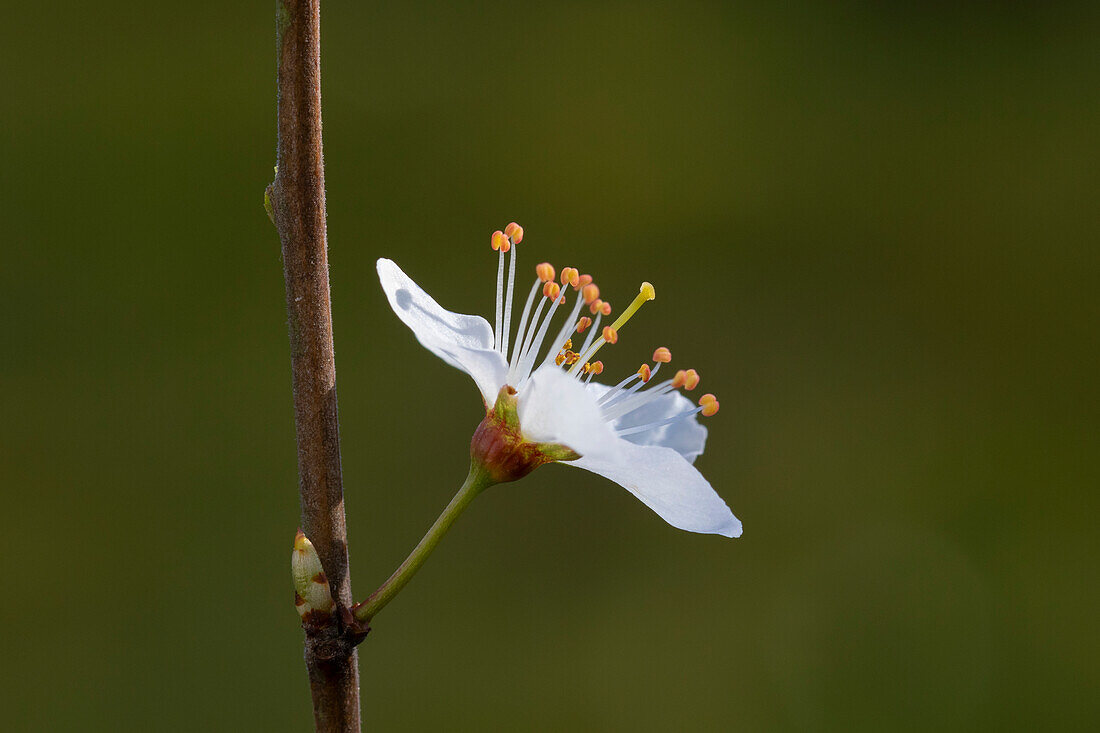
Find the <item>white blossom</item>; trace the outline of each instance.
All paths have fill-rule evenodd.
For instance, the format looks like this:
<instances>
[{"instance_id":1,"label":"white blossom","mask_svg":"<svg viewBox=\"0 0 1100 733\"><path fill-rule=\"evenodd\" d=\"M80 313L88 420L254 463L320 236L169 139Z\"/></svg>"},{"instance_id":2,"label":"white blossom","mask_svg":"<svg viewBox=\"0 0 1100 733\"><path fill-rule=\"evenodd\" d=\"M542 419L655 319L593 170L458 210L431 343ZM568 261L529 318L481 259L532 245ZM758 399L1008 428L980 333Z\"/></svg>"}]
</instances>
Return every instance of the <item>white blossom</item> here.
<instances>
[{"instance_id":1,"label":"white blossom","mask_svg":"<svg viewBox=\"0 0 1100 733\"><path fill-rule=\"evenodd\" d=\"M672 359L668 349L656 349L652 368L646 363L637 372L611 387L594 381L604 366L591 358L606 344L617 341L618 331L646 300L654 299L654 288L646 282L635 300L612 325L601 329L601 320L611 312L589 277L572 268L562 269L560 286L550 265L541 263L515 329L511 328L517 244L522 241L522 229L512 223L505 232L495 232L492 242L498 256L495 326L480 316L458 314L445 310L389 259L377 260L379 279L393 310L429 351L472 377L490 414L504 386L514 388L519 427L526 442L564 446L580 456L562 463L600 474L628 490L672 526L689 531L740 537L741 523L692 463L703 452L708 432L697 417L716 414L719 402L712 394L702 396L697 407L678 390L693 389L700 379L694 370L678 371L673 378L658 382L652 378ZM564 310L570 286L576 293L574 304L559 328L552 327L556 315ZM505 259L510 251L510 263L505 277ZM584 342L575 349L574 338Z\"/></svg>"}]
</instances>

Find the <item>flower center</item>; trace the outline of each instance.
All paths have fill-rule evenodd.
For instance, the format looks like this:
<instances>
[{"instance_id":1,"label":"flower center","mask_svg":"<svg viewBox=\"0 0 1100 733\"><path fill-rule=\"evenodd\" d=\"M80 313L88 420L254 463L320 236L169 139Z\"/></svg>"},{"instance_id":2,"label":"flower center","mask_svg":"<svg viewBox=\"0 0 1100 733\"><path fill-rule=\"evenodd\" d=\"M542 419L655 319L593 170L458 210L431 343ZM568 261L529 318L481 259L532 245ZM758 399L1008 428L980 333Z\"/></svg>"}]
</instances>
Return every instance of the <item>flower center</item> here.
<instances>
[{"instance_id":1,"label":"flower center","mask_svg":"<svg viewBox=\"0 0 1100 733\"><path fill-rule=\"evenodd\" d=\"M551 341L540 366L552 365L567 370L569 375L583 382L587 389L599 389L599 384L589 387L593 377L603 372L603 363L591 360L603 346L617 343L620 329L636 314L645 302L655 299L655 287L648 282L643 282L635 299L609 326L600 327L602 319L611 313L610 303L600 299L600 290L591 277L572 267L563 267L558 284L555 268L547 261L535 266L536 277L522 310L513 342L511 332L517 245L523 240L523 228L514 222L492 234L490 247L498 253L494 346L509 363L505 384L519 392L530 378L552 322L559 308L567 299L566 288L572 287L576 294L573 308ZM693 369L677 371L673 378L656 384L649 384L663 364L671 362L670 350L662 346L653 353L653 368L645 363L635 372L596 398L604 419L614 427L617 422L678 389L692 390L699 384L699 374ZM640 425L614 428L621 437L652 430L700 414L707 418L717 413L720 404L713 394L704 394L696 407ZM583 344L574 352L572 336L587 333ZM511 258L505 279L505 256L510 252ZM586 305L592 317L579 315Z\"/></svg>"}]
</instances>

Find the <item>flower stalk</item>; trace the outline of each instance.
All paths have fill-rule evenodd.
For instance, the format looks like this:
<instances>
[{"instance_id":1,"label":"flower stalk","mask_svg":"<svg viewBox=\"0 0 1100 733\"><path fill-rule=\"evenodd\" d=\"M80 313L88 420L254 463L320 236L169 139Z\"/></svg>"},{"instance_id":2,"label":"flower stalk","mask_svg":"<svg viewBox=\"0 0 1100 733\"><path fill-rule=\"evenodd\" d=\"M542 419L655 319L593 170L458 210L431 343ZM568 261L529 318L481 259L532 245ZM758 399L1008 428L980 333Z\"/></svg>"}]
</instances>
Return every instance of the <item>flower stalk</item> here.
<instances>
[{"instance_id":1,"label":"flower stalk","mask_svg":"<svg viewBox=\"0 0 1100 733\"><path fill-rule=\"evenodd\" d=\"M405 587L427 559L456 520L482 490L495 483L488 468L477 461L472 461L468 476L461 487L428 531L402 564L394 572L372 595L354 607L353 615L360 622L366 624Z\"/></svg>"}]
</instances>

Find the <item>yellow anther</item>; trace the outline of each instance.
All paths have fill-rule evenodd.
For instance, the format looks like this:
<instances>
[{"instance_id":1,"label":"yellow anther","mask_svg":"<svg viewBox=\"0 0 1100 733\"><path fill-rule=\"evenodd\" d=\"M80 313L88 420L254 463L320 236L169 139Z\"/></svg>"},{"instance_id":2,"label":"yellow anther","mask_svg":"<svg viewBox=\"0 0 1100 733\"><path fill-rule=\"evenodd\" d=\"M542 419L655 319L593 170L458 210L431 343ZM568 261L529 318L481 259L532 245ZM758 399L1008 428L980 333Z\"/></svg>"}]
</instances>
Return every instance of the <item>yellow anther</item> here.
<instances>
[{"instance_id":1,"label":"yellow anther","mask_svg":"<svg viewBox=\"0 0 1100 733\"><path fill-rule=\"evenodd\" d=\"M543 290L543 295L555 301L559 296L560 292L560 286L551 280L544 283Z\"/></svg>"},{"instance_id":2,"label":"yellow anther","mask_svg":"<svg viewBox=\"0 0 1100 733\"><path fill-rule=\"evenodd\" d=\"M523 228L515 222L511 222L506 227L504 233L510 238L513 243L517 244L521 242L523 238Z\"/></svg>"},{"instance_id":3,"label":"yellow anther","mask_svg":"<svg viewBox=\"0 0 1100 733\"><path fill-rule=\"evenodd\" d=\"M579 320L575 331L579 334L584 332L592 323L592 319L586 316L582 316Z\"/></svg>"},{"instance_id":4,"label":"yellow anther","mask_svg":"<svg viewBox=\"0 0 1100 733\"><path fill-rule=\"evenodd\" d=\"M491 239L491 248L495 251L499 251L506 242L506 238L503 232L499 230L493 232ZM503 251L508 252L507 247Z\"/></svg>"},{"instance_id":5,"label":"yellow anther","mask_svg":"<svg viewBox=\"0 0 1100 733\"><path fill-rule=\"evenodd\" d=\"M543 262L536 266L536 273L539 279L545 283L548 282L553 281L555 277L555 269L549 262Z\"/></svg>"},{"instance_id":6,"label":"yellow anther","mask_svg":"<svg viewBox=\"0 0 1100 733\"><path fill-rule=\"evenodd\" d=\"M576 288L579 278L579 272L576 268L570 267L566 267L562 269L561 278L561 282L563 286L568 284Z\"/></svg>"},{"instance_id":7,"label":"yellow anther","mask_svg":"<svg viewBox=\"0 0 1100 733\"><path fill-rule=\"evenodd\" d=\"M669 363L671 360L671 354L669 349L665 347L658 347L653 354L652 360L655 362L664 363Z\"/></svg>"},{"instance_id":8,"label":"yellow anther","mask_svg":"<svg viewBox=\"0 0 1100 733\"><path fill-rule=\"evenodd\" d=\"M612 326L603 327L602 336L604 342L611 344L617 343L618 339L618 334L616 329Z\"/></svg>"},{"instance_id":9,"label":"yellow anther","mask_svg":"<svg viewBox=\"0 0 1100 733\"><path fill-rule=\"evenodd\" d=\"M579 275L578 282L574 284L574 287L578 289L582 289L593 282L592 276L587 274L582 274L584 275Z\"/></svg>"},{"instance_id":10,"label":"yellow anther","mask_svg":"<svg viewBox=\"0 0 1100 733\"><path fill-rule=\"evenodd\" d=\"M595 284L589 283L583 287L582 294L585 304L591 304L599 299L599 288Z\"/></svg>"},{"instance_id":11,"label":"yellow anther","mask_svg":"<svg viewBox=\"0 0 1100 733\"><path fill-rule=\"evenodd\" d=\"M647 281L644 281L640 287L640 295L645 296L646 300L655 300L655 289L653 285Z\"/></svg>"},{"instance_id":12,"label":"yellow anther","mask_svg":"<svg viewBox=\"0 0 1100 733\"><path fill-rule=\"evenodd\" d=\"M698 384L700 380L700 377L696 370L690 369L685 372L685 388L690 391L694 389Z\"/></svg>"},{"instance_id":13,"label":"yellow anther","mask_svg":"<svg viewBox=\"0 0 1100 733\"><path fill-rule=\"evenodd\" d=\"M555 365L561 366L564 362L566 357L564 352L559 352L555 358Z\"/></svg>"},{"instance_id":14,"label":"yellow anther","mask_svg":"<svg viewBox=\"0 0 1100 733\"><path fill-rule=\"evenodd\" d=\"M563 347L564 349L568 350L572 348L572 343L571 339L567 339Z\"/></svg>"},{"instance_id":15,"label":"yellow anther","mask_svg":"<svg viewBox=\"0 0 1100 733\"><path fill-rule=\"evenodd\" d=\"M646 364L642 364L636 373L641 377L641 379L644 383L648 383L652 375L650 367Z\"/></svg>"},{"instance_id":16,"label":"yellow anther","mask_svg":"<svg viewBox=\"0 0 1100 733\"><path fill-rule=\"evenodd\" d=\"M576 363L579 359L580 356L577 352L567 351L565 360L567 365L572 365Z\"/></svg>"},{"instance_id":17,"label":"yellow anther","mask_svg":"<svg viewBox=\"0 0 1100 733\"><path fill-rule=\"evenodd\" d=\"M703 408L701 412L704 417L711 417L719 411L719 402L713 394L707 393L701 397L698 404Z\"/></svg>"}]
</instances>

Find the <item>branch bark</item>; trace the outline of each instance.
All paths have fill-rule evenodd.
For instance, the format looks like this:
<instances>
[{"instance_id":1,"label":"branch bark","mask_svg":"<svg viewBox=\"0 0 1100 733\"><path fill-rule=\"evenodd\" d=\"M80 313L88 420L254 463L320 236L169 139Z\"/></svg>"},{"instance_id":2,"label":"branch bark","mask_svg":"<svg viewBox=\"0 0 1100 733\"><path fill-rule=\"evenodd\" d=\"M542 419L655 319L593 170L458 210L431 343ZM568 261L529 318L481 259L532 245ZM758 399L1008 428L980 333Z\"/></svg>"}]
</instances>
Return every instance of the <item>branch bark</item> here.
<instances>
[{"instance_id":1,"label":"branch bark","mask_svg":"<svg viewBox=\"0 0 1100 733\"><path fill-rule=\"evenodd\" d=\"M327 576L337 608L331 623L318 626L306 625L305 658L311 689L317 731L360 731L358 666L355 646L365 634L346 610L352 606L341 468L327 254L320 83L320 45L319 0L277 0L278 165L275 179L266 192L269 212L275 224L282 246L291 350L302 530L315 546Z\"/></svg>"}]
</instances>

